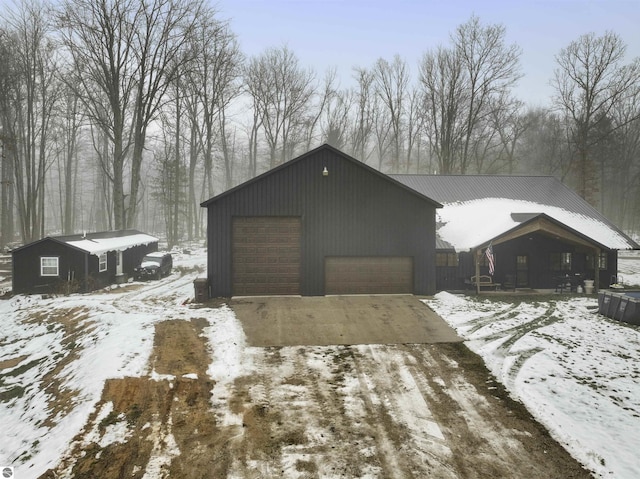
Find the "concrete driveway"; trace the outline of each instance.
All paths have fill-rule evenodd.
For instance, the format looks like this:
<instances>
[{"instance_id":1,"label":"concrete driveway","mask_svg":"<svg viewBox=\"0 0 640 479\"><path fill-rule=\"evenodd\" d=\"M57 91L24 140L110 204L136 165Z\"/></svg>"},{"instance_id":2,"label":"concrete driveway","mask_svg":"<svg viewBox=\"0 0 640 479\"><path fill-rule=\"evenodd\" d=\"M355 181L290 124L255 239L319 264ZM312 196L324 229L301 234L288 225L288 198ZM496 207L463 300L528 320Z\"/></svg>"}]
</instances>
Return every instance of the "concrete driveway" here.
<instances>
[{"instance_id":1,"label":"concrete driveway","mask_svg":"<svg viewBox=\"0 0 640 479\"><path fill-rule=\"evenodd\" d=\"M229 304L242 324L250 345L259 347L278 346L377 344L415 344L457 342L463 341L440 317L415 297L410 295L372 296L285 297L267 297L233 298Z\"/></svg>"}]
</instances>

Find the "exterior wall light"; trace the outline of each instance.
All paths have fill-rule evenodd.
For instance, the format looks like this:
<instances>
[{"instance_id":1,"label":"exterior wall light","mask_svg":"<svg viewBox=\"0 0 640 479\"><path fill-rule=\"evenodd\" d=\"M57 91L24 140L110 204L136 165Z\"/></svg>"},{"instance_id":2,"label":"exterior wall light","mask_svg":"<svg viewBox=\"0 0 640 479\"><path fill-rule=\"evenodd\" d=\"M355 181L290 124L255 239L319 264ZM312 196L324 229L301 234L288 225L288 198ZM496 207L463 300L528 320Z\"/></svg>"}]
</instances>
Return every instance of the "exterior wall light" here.
<instances>
[{"instance_id":1,"label":"exterior wall light","mask_svg":"<svg viewBox=\"0 0 640 479\"><path fill-rule=\"evenodd\" d=\"M323 170L322 175L325 177L327 177L329 174L327 167L325 166Z\"/></svg>"}]
</instances>

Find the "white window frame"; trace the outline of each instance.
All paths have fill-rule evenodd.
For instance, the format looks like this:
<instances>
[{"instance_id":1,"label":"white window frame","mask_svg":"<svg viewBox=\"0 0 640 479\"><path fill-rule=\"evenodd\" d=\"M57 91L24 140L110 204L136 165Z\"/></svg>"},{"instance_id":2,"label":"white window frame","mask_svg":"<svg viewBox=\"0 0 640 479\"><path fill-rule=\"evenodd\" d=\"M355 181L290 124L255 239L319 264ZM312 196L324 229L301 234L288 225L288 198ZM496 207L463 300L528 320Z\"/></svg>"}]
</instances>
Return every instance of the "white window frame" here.
<instances>
[{"instance_id":1,"label":"white window frame","mask_svg":"<svg viewBox=\"0 0 640 479\"><path fill-rule=\"evenodd\" d=\"M107 252L103 253L98 256L99 262L99 272L103 272L107 270L108 268L108 261Z\"/></svg>"},{"instance_id":2,"label":"white window frame","mask_svg":"<svg viewBox=\"0 0 640 479\"><path fill-rule=\"evenodd\" d=\"M40 259L40 275L43 277L59 277L59 257L46 256L42 256ZM52 264L44 264L49 262ZM52 271L55 269L55 272Z\"/></svg>"}]
</instances>

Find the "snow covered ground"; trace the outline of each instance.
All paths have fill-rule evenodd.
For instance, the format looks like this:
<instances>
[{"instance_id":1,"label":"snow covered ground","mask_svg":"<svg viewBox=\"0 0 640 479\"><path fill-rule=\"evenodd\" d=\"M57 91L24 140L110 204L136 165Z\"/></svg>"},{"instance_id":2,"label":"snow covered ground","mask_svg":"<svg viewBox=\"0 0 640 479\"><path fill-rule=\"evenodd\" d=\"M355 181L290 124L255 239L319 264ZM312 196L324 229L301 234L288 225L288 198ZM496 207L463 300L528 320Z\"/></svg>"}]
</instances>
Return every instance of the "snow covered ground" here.
<instances>
[{"instance_id":1,"label":"snow covered ground","mask_svg":"<svg viewBox=\"0 0 640 479\"><path fill-rule=\"evenodd\" d=\"M579 297L559 300L546 298L541 301L534 299L513 303L481 298L457 296L444 292L425 302L455 328L470 348L481 356L496 378L506 386L513 396L523 402L530 411L572 455L602 478L630 479L637 478L640 470L640 459L637 448L640 443L640 328L617 322L596 314L597 302L594 298Z\"/></svg>"},{"instance_id":2,"label":"snow covered ground","mask_svg":"<svg viewBox=\"0 0 640 479\"><path fill-rule=\"evenodd\" d=\"M634 286L640 291L640 251L625 251L623 252L619 252L618 269L618 280L625 285Z\"/></svg>"},{"instance_id":3,"label":"snow covered ground","mask_svg":"<svg viewBox=\"0 0 640 479\"><path fill-rule=\"evenodd\" d=\"M146 285L135 283L87 294L44 299L38 295L19 295L7 300L0 300L0 422L3 426L3 439L0 443L0 466L13 465L20 477L37 477L58 462L76 434L80 432L101 396L106 379L149 374L148 361L153 344L154 323L169 318L188 319L198 313L184 305L193 295L193 281L205 267L205 253L202 249L194 254L174 254L176 270L169 278Z\"/></svg>"},{"instance_id":4,"label":"snow covered ground","mask_svg":"<svg viewBox=\"0 0 640 479\"><path fill-rule=\"evenodd\" d=\"M188 303L193 296L193 281L206 265L204 249L189 254L175 253L175 272L168 278L144 284L134 283L89 294L45 299L36 295L0 300L0 422L3 426L3 439L0 443L0 466L9 465L16 467L16 477L38 477L66 456L98 405L107 379L130 377L158 377L148 362L153 348L155 326L161 321L202 319L202 312ZM444 317L467 341L469 347L480 354L497 378L507 386L575 457L602 478L633 479L640 468L636 445L640 443L640 329L608 320L593 313L597 300L590 298L532 300L516 304L441 293L426 303ZM212 350L208 373L216 381L212 402L223 402L234 379L254 371L255 348L247 348L241 327L230 309L223 306L206 315L207 325L203 332ZM153 470L179 453L170 433L165 439L166 450L147 466L145 478L165 477ZM95 442L102 446L126 440L127 431L122 421L116 421ZM620 269L626 284L640 284L640 259L621 260ZM100 408L95 424L110 415L109 403ZM234 424L240 419L230 414L221 422ZM62 467L62 477L71 477ZM94 430L81 440L88 441Z\"/></svg>"}]
</instances>

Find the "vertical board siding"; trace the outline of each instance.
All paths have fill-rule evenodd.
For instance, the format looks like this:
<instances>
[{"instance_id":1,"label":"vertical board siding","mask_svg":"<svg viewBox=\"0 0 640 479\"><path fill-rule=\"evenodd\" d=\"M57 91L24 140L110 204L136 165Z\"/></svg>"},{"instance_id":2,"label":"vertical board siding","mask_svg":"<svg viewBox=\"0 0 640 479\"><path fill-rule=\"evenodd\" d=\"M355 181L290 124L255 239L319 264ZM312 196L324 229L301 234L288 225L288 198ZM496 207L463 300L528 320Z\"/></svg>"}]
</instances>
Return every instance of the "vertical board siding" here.
<instances>
[{"instance_id":1,"label":"vertical board siding","mask_svg":"<svg viewBox=\"0 0 640 479\"><path fill-rule=\"evenodd\" d=\"M77 280L83 289L85 279L89 282L88 287L94 289L111 284L115 281L116 264L115 252L108 252L108 258L107 271L99 272L99 261L98 256L92 255L50 238L46 238L23 247L13 252L14 274L12 280L14 293L28 293L55 292L65 282L69 279ZM123 251L123 272L129 274L133 273L133 268L139 264L143 256L149 252L157 250L158 244L155 242L148 245L138 245ZM40 258L43 256L59 257L59 277L40 277ZM85 261L88 261L88 279L85 273Z\"/></svg>"},{"instance_id":2,"label":"vertical board siding","mask_svg":"<svg viewBox=\"0 0 640 479\"><path fill-rule=\"evenodd\" d=\"M323 295L325 286L324 270L325 256L401 256L414 258L414 293L419 294L432 294L435 290L435 207L432 203L331 148L321 148L271 173L252 181L208 204L208 239L209 243L208 274L213 296L230 296L232 292L231 230L234 217L262 216L300 216L302 227L301 254L301 295ZM325 165L330 173L327 177L321 175Z\"/></svg>"}]
</instances>

